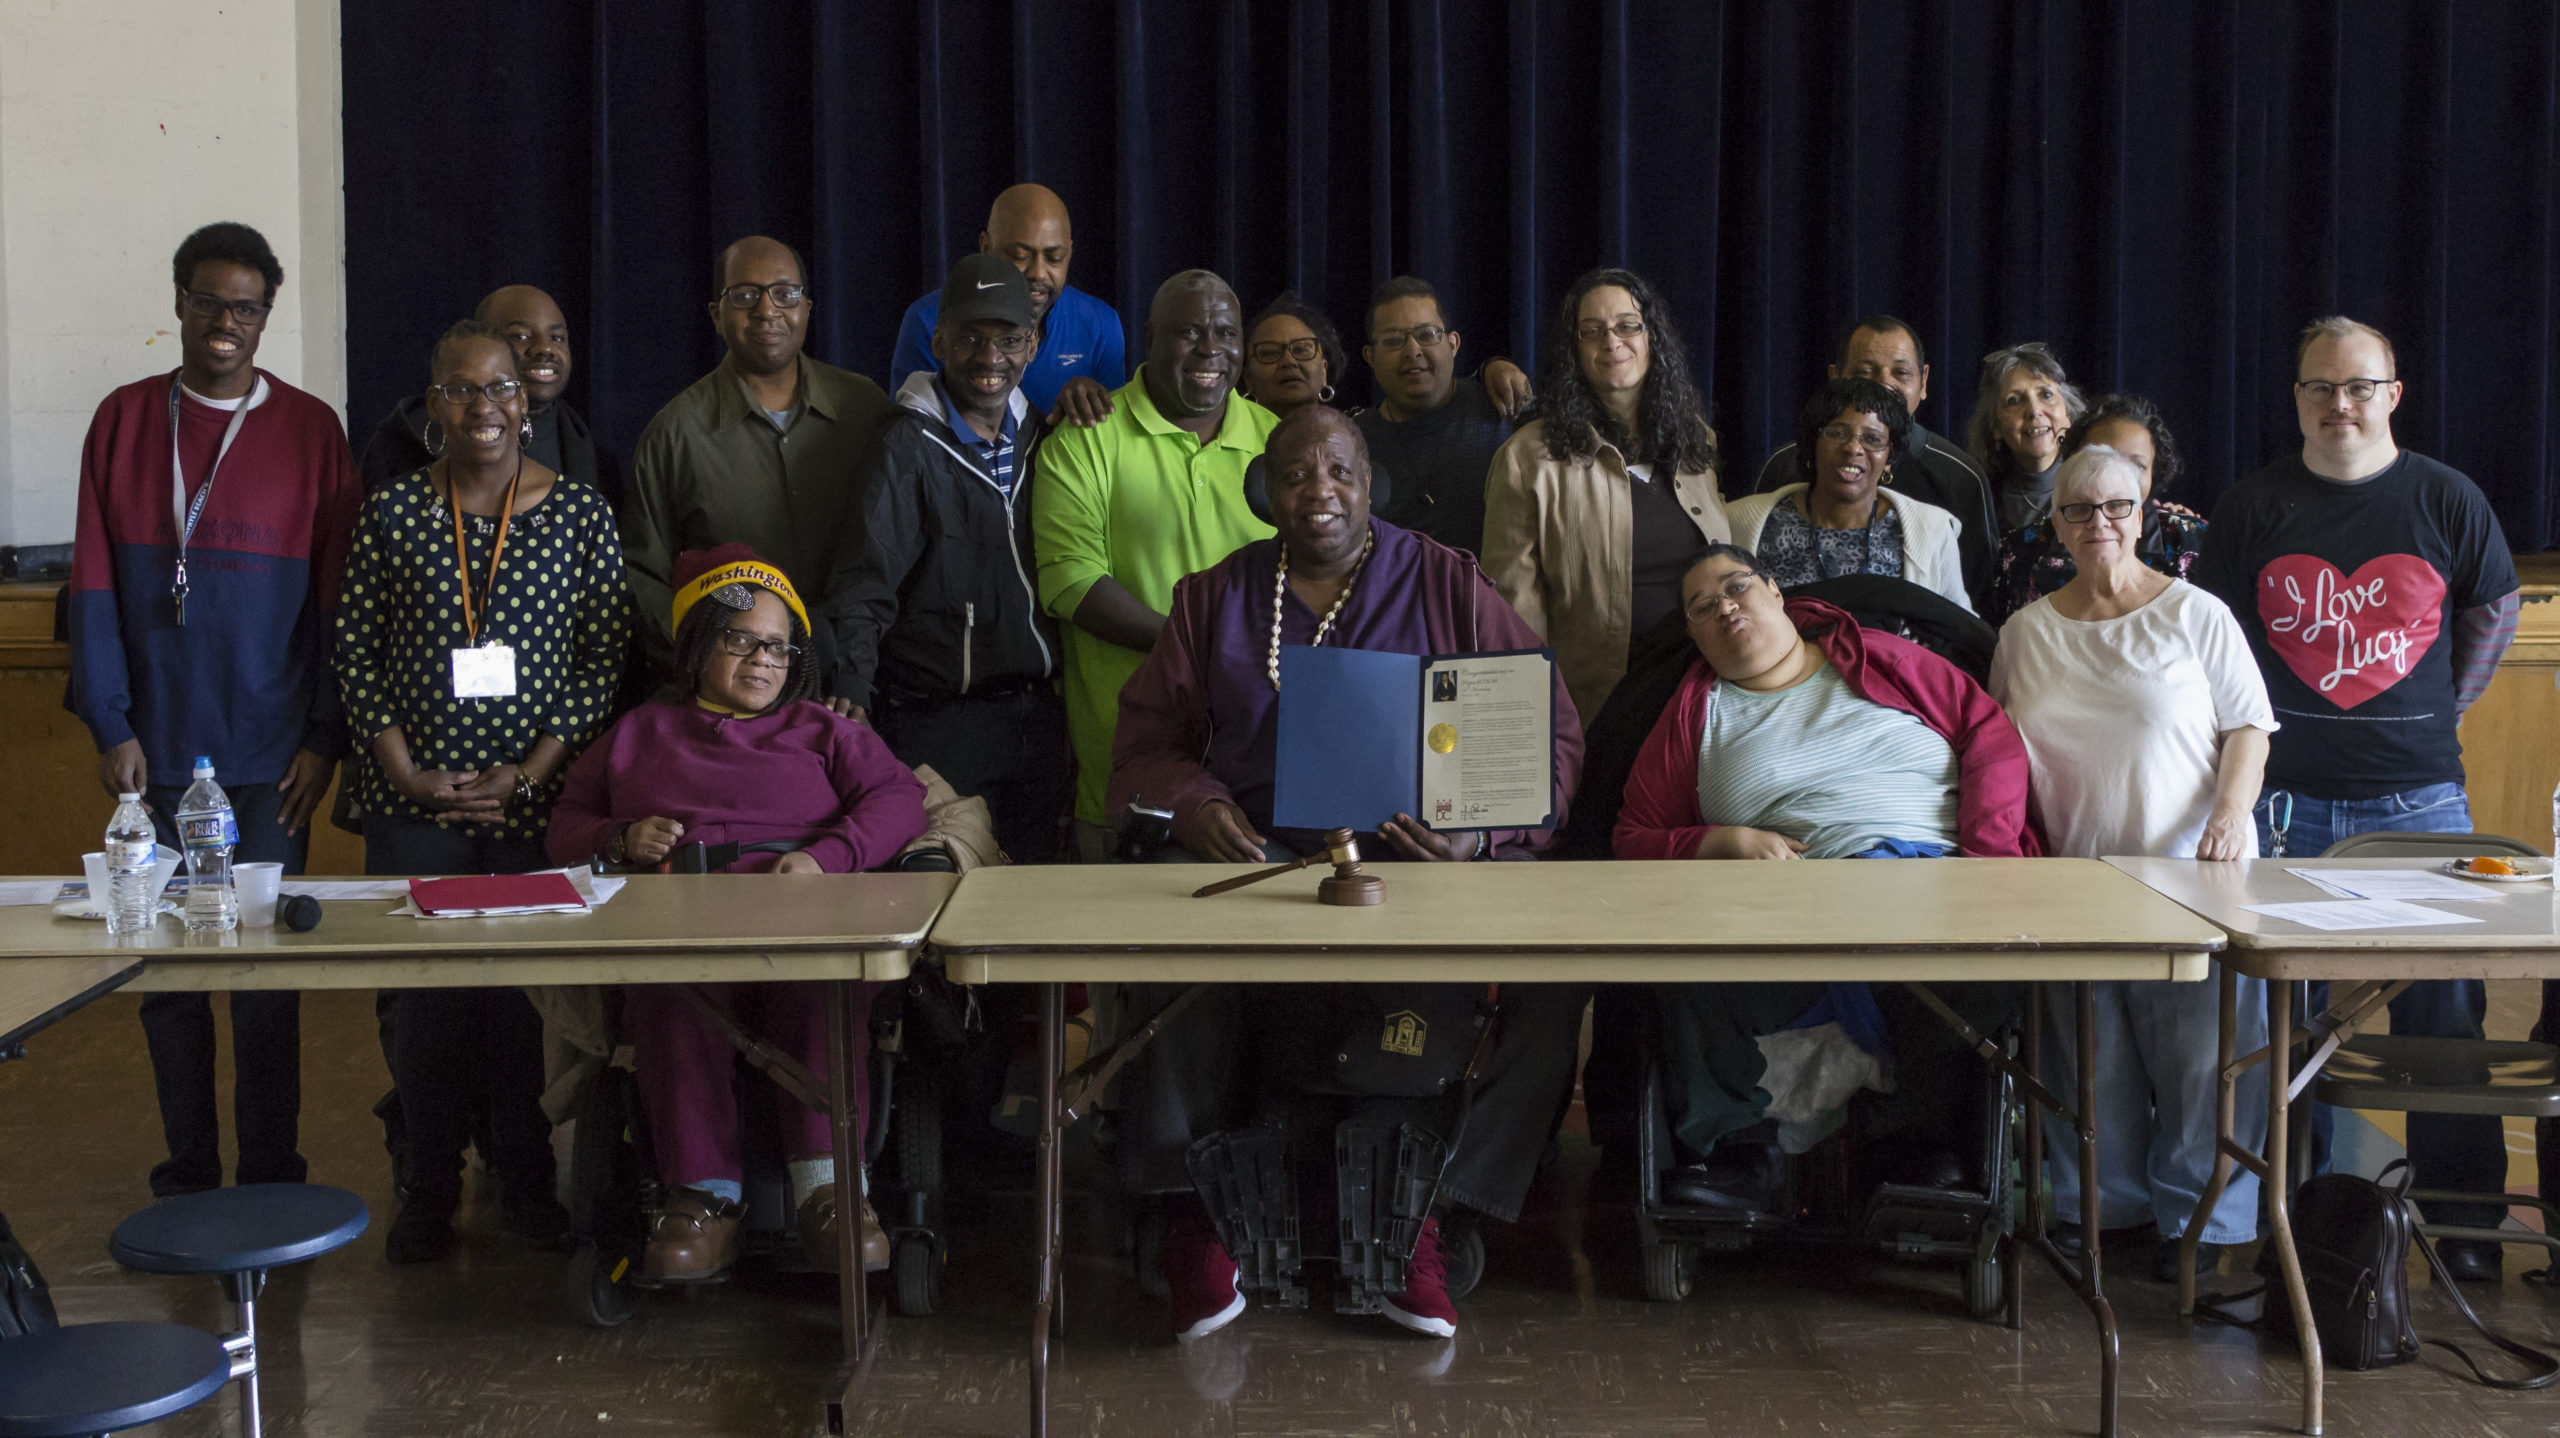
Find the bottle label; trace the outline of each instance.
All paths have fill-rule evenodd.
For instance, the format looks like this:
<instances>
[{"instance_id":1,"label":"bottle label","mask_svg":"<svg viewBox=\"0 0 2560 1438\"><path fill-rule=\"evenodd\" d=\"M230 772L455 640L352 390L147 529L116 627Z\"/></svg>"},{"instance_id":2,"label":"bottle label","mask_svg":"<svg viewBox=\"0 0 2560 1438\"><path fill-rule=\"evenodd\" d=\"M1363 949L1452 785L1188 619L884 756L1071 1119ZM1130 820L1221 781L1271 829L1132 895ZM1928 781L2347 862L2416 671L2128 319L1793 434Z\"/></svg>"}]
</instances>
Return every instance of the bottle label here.
<instances>
[{"instance_id":1,"label":"bottle label","mask_svg":"<svg viewBox=\"0 0 2560 1438\"><path fill-rule=\"evenodd\" d=\"M237 847L238 835L234 815L226 811L215 814L187 816L180 820L182 844L189 849L213 847Z\"/></svg>"}]
</instances>

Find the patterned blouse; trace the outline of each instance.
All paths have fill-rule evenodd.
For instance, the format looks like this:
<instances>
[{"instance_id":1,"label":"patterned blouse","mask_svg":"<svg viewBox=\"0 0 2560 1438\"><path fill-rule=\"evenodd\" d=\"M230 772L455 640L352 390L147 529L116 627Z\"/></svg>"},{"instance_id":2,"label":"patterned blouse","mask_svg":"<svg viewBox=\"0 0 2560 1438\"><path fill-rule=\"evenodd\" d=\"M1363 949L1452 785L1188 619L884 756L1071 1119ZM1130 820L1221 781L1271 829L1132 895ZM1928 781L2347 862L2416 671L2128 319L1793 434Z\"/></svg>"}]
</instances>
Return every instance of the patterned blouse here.
<instances>
[{"instance_id":1,"label":"patterned blouse","mask_svg":"<svg viewBox=\"0 0 2560 1438\"><path fill-rule=\"evenodd\" d=\"M2010 616L2067 584L2077 574L2075 564L2047 516L2008 533L2001 543L1984 617L1996 628ZM2195 564L2207 523L2204 518L2184 506L2157 500L2145 501L2145 523L2136 551L2146 565L2172 578L2186 579Z\"/></svg>"},{"instance_id":2,"label":"patterned blouse","mask_svg":"<svg viewBox=\"0 0 2560 1438\"><path fill-rule=\"evenodd\" d=\"M563 476L540 503L512 515L494 585L488 570L499 527L495 516L463 515L469 579L457 565L452 511L421 470L389 482L367 496L343 579L333 658L356 748L362 753L382 730L399 725L418 768L469 771L522 760L546 733L576 754L606 722L630 634L631 608L614 516L598 490ZM514 648L517 692L512 698L454 698L451 651L470 644L460 587L468 581L473 596L492 585L481 636ZM411 818L431 818L367 763L359 766L358 801L367 812ZM540 837L559 783L557 774L526 806L513 805L491 832L502 838Z\"/></svg>"},{"instance_id":3,"label":"patterned blouse","mask_svg":"<svg viewBox=\"0 0 2560 1438\"><path fill-rule=\"evenodd\" d=\"M1781 589L1835 577L1865 574L1902 577L1904 566L1904 535L1899 511L1878 496L1870 525L1857 529L1826 529L1813 524L1789 501L1780 501L1768 512L1757 542L1757 555Z\"/></svg>"}]
</instances>

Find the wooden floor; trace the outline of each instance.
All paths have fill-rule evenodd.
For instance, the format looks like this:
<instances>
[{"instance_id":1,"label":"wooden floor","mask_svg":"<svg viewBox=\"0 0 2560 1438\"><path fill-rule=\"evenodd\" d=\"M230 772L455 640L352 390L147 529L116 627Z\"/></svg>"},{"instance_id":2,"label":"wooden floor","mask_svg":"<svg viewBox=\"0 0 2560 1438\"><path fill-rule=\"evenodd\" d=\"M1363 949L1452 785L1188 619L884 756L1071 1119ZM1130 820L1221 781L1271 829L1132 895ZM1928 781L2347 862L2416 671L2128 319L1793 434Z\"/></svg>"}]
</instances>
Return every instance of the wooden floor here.
<instances>
[{"instance_id":1,"label":"wooden floor","mask_svg":"<svg viewBox=\"0 0 2560 1438\"><path fill-rule=\"evenodd\" d=\"M1100 1235L1070 1227L1070 1335L1056 1364L1055 1432L1100 1435L1448 1435L2069 1434L2095 1431L2093 1326L2050 1274L2034 1274L2025 1335L1964 1318L1954 1272L1771 1249L1711 1268L1695 1299L1664 1307L1638 1297L1628 1210L1587 1201L1592 1153L1575 1139L1521 1227L1497 1232L1488 1281L1463 1307L1459 1338L1421 1341L1372 1320L1254 1312L1208 1342L1180 1351L1167 1339L1164 1307L1140 1295ZM377 1229L352 1248L279 1276L263 1309L267 1432L286 1435L797 1435L811 1432L837 1344L831 1287L821 1279L752 1274L689 1300L651 1296L625 1327L598 1331L575 1318L560 1285L563 1259L507 1248L475 1197L462 1254L446 1265L396 1270L382 1262L379 1231L391 1211L388 1172L368 1105L385 1084L367 993L307 997L305 1146L315 1179L354 1188L373 1208ZM166 1318L219 1327L214 1283L125 1274L104 1255L107 1232L147 1197L143 1179L160 1143L134 998L117 996L37 1037L28 1061L0 1065L0 1203L52 1283L65 1320ZM891 1324L860 1433L995 1436L1022 1431L1029 1205L1020 1194L996 1194L956 1240L948 1315ZM2296 1367L2247 1331L2182 1322L2143 1254L2127 1254L2112 1287L2125 1328L2124 1430L2129 1436L2284 1432L2297 1406ZM2502 1396L2454 1379L2436 1356L2385 1373L2332 1375L2329 1433L2397 1438L2518 1438L2560 1430L2560 1392ZM2560 1343L2560 1308L2542 1287L2513 1280L2474 1301L2529 1342ZM237 1431L228 1395L146 1432L203 1436ZM2421 1331L2446 1335L2451 1321L2418 1278Z\"/></svg>"}]
</instances>

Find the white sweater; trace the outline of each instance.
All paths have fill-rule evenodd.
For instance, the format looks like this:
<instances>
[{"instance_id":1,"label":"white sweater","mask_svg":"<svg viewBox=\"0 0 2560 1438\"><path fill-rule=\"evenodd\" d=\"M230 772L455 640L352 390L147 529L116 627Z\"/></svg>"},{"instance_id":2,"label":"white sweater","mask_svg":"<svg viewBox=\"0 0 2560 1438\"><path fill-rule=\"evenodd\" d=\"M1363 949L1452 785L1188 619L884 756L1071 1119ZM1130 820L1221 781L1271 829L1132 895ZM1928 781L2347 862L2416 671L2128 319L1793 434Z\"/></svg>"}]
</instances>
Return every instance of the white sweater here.
<instances>
[{"instance_id":1,"label":"white sweater","mask_svg":"<svg viewBox=\"0 0 2560 1438\"><path fill-rule=\"evenodd\" d=\"M1880 488L1879 498L1894 509L1903 533L1902 577L1944 597L1969 612L1974 610L1965 588L1957 543L1962 521L1943 508ZM1800 482L1728 502L1726 507L1736 546L1756 554L1758 541L1769 514L1781 503L1791 503L1809 487Z\"/></svg>"}]
</instances>

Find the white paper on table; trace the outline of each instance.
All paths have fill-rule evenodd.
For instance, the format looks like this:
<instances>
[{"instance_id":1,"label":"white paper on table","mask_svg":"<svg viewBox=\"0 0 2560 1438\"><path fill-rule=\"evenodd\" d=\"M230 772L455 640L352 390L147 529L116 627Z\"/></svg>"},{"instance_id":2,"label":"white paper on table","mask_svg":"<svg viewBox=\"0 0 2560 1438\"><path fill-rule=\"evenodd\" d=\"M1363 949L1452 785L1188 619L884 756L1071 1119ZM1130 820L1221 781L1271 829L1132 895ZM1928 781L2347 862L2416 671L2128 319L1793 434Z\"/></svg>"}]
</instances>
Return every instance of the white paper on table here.
<instances>
[{"instance_id":1,"label":"white paper on table","mask_svg":"<svg viewBox=\"0 0 2560 1438\"><path fill-rule=\"evenodd\" d=\"M315 880L292 878L280 881L279 895L300 895L326 901L338 901L403 898L408 892L405 880L364 879L360 880Z\"/></svg>"},{"instance_id":2,"label":"white paper on table","mask_svg":"<svg viewBox=\"0 0 2560 1438\"><path fill-rule=\"evenodd\" d=\"M626 878L595 875L591 866L582 865L571 868L531 872L561 874L567 877L585 902L580 905L539 905L467 910L448 910L430 915L418 910L413 898L408 898L405 883L399 889L404 901L392 911L391 915L431 919L502 917L549 914L583 914L609 901L627 882Z\"/></svg>"},{"instance_id":3,"label":"white paper on table","mask_svg":"<svg viewBox=\"0 0 2560 1438\"><path fill-rule=\"evenodd\" d=\"M85 896L85 879L43 879L0 882L0 906L16 906L51 905L67 897ZM78 886L79 895L67 895L63 892L66 885Z\"/></svg>"},{"instance_id":4,"label":"white paper on table","mask_svg":"<svg viewBox=\"0 0 2560 1438\"><path fill-rule=\"evenodd\" d=\"M2491 900L2504 896L2495 888L2430 870L2390 869L2323 869L2289 868L2285 871L2339 898L2473 902Z\"/></svg>"},{"instance_id":5,"label":"white paper on table","mask_svg":"<svg viewBox=\"0 0 2560 1438\"><path fill-rule=\"evenodd\" d=\"M2242 906L2245 910L2324 931L2360 930L2478 923L2483 921L2476 916L2448 913L2391 899L2357 899L2351 900L2300 902Z\"/></svg>"},{"instance_id":6,"label":"white paper on table","mask_svg":"<svg viewBox=\"0 0 2560 1438\"><path fill-rule=\"evenodd\" d=\"M1429 659L1422 667L1424 733L1420 767L1420 816L1435 830L1541 827L1553 819L1552 758L1554 661L1540 650L1512 653L1446 656Z\"/></svg>"}]
</instances>

